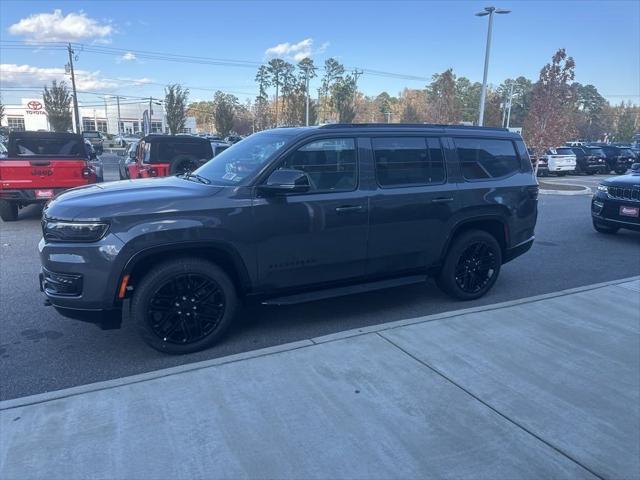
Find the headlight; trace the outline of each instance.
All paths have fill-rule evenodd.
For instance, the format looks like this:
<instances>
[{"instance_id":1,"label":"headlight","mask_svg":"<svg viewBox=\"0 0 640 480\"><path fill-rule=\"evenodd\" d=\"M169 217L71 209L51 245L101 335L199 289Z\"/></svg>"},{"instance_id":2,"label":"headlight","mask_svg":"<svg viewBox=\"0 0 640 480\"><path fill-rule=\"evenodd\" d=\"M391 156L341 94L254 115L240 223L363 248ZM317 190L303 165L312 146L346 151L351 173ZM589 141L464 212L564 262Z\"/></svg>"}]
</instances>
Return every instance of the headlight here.
<instances>
[{"instance_id":1,"label":"headlight","mask_svg":"<svg viewBox=\"0 0 640 480\"><path fill-rule=\"evenodd\" d=\"M45 240L53 242L93 242L101 239L107 231L109 226L107 223L97 222L76 222L49 220L43 220L43 235Z\"/></svg>"},{"instance_id":2,"label":"headlight","mask_svg":"<svg viewBox=\"0 0 640 480\"><path fill-rule=\"evenodd\" d=\"M598 184L597 190L604 193L608 193L608 187L605 185L601 185L603 184L599 185Z\"/></svg>"}]
</instances>

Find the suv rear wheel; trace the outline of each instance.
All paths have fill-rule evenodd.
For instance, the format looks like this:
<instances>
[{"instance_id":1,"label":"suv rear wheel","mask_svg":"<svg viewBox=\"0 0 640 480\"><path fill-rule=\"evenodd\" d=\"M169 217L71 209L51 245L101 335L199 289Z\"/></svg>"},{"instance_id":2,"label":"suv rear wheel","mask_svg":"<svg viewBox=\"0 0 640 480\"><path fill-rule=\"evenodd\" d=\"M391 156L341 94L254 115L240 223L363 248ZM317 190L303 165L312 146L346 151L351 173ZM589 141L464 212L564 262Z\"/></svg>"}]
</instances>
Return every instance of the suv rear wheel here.
<instances>
[{"instance_id":1,"label":"suv rear wheel","mask_svg":"<svg viewBox=\"0 0 640 480\"><path fill-rule=\"evenodd\" d=\"M0 200L0 217L4 222L16 221L18 218L18 204L4 200Z\"/></svg>"},{"instance_id":2,"label":"suv rear wheel","mask_svg":"<svg viewBox=\"0 0 640 480\"><path fill-rule=\"evenodd\" d=\"M502 262L501 248L496 239L489 233L479 230L473 230L462 233L455 238L447 253L443 266L437 281L438 286L446 293L456 298L464 300L471 300L479 298L488 292L497 280Z\"/></svg>"},{"instance_id":3,"label":"suv rear wheel","mask_svg":"<svg viewBox=\"0 0 640 480\"><path fill-rule=\"evenodd\" d=\"M151 270L142 280L135 290L131 306L131 313L142 337L148 345L159 351L175 354L189 353L208 348L218 341L224 334L235 316L238 302L234 286L228 275L216 265L202 259L186 258L166 262Z\"/></svg>"}]
</instances>

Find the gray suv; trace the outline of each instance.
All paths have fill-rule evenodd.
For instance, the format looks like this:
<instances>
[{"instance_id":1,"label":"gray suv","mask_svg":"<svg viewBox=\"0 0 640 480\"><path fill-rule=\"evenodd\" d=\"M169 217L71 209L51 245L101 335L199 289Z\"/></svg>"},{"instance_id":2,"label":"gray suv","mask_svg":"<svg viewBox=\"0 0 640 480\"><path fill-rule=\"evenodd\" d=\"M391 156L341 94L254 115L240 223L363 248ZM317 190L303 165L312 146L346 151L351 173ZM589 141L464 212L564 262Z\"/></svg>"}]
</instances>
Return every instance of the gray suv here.
<instances>
[{"instance_id":1,"label":"gray suv","mask_svg":"<svg viewBox=\"0 0 640 480\"><path fill-rule=\"evenodd\" d=\"M148 345L167 353L186 353L209 347L219 340L232 322L241 303L253 301L274 304L288 304L424 281L431 275L449 295L466 301L484 295L495 283L502 265L528 250L533 243L536 220L538 187L522 137L503 129L451 126L365 124L276 129L257 133L237 143L191 173L162 178L131 180L81 187L63 193L48 204L43 213L43 238L39 245L42 267L40 285L49 302L61 313L72 318L100 318L100 311L118 315L126 308Z\"/></svg>"}]
</instances>

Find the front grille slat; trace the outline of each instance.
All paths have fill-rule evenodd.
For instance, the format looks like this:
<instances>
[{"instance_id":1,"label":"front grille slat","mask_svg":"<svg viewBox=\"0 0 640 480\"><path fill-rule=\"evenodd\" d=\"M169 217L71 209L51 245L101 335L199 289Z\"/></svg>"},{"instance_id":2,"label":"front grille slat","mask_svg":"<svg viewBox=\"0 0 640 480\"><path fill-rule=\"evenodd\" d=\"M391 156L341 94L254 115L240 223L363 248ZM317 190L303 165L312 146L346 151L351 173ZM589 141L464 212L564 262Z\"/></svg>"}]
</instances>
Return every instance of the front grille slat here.
<instances>
[{"instance_id":1,"label":"front grille slat","mask_svg":"<svg viewBox=\"0 0 640 480\"><path fill-rule=\"evenodd\" d=\"M608 186L608 193L609 197L621 200L640 201L640 187L633 187L629 188L616 186Z\"/></svg>"}]
</instances>

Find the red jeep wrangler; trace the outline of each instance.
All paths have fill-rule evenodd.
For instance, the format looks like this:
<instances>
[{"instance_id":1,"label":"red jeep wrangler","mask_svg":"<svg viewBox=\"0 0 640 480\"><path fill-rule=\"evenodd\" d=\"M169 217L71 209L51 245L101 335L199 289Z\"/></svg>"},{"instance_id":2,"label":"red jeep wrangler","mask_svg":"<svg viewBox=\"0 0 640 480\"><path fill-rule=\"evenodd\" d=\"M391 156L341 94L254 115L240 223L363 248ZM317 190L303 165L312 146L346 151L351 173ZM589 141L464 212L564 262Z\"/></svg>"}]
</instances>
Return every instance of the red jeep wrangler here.
<instances>
[{"instance_id":1,"label":"red jeep wrangler","mask_svg":"<svg viewBox=\"0 0 640 480\"><path fill-rule=\"evenodd\" d=\"M213 158L213 151L210 141L204 138L181 135L176 136L151 134L142 138L137 146L136 161L128 164L129 179L156 177L160 177L179 174L192 171Z\"/></svg>"},{"instance_id":2,"label":"red jeep wrangler","mask_svg":"<svg viewBox=\"0 0 640 480\"><path fill-rule=\"evenodd\" d=\"M44 203L57 194L67 189L96 182L96 173L90 162L91 156L81 135L70 133L42 132L11 132L9 136L7 157L0 158L0 218L5 221L16 221L18 216L18 209L33 203Z\"/></svg>"}]
</instances>

